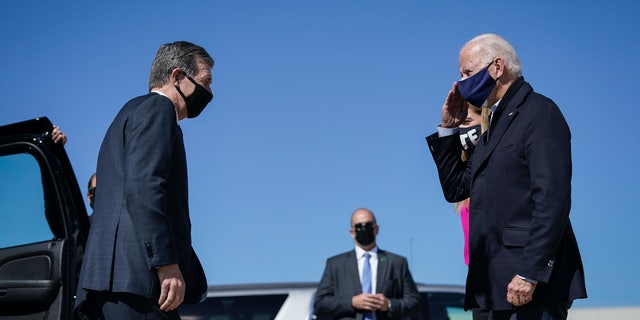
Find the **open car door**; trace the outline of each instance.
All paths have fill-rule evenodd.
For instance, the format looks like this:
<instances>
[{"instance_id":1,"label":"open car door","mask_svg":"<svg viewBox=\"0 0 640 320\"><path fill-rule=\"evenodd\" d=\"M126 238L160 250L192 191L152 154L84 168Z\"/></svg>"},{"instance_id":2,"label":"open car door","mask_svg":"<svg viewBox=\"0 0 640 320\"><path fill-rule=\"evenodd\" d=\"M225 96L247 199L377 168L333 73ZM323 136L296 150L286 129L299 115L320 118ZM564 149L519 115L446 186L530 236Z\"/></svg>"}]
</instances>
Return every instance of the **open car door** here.
<instances>
[{"instance_id":1,"label":"open car door","mask_svg":"<svg viewBox=\"0 0 640 320\"><path fill-rule=\"evenodd\" d=\"M63 146L52 142L51 134L53 127L48 118L39 118L0 127L0 320L11 319L70 319L81 261L88 232L89 224L83 196Z\"/></svg>"}]
</instances>

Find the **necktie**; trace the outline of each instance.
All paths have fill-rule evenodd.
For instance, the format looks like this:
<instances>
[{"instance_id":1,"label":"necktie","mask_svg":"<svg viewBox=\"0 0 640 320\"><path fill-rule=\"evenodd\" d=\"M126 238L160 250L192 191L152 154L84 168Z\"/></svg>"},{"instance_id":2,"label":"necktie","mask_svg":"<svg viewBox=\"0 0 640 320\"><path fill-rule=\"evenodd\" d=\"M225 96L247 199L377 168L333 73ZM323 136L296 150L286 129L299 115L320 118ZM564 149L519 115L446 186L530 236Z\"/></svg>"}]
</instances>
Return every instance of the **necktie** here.
<instances>
[{"instance_id":1,"label":"necktie","mask_svg":"<svg viewBox=\"0 0 640 320\"><path fill-rule=\"evenodd\" d=\"M372 293L372 278L370 262L370 256L369 252L364 254L365 260L363 265L362 280L362 289L363 293ZM373 320L373 315L371 311L366 311L364 314L364 320Z\"/></svg>"}]
</instances>

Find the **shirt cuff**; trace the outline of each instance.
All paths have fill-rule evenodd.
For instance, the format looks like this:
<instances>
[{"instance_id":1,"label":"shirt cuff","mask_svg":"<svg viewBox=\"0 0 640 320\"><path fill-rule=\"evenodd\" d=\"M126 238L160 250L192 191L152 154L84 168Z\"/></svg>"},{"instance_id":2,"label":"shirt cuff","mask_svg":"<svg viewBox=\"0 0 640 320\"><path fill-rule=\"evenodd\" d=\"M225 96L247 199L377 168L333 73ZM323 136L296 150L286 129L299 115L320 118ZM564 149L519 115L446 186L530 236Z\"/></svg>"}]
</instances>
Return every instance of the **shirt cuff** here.
<instances>
[{"instance_id":1,"label":"shirt cuff","mask_svg":"<svg viewBox=\"0 0 640 320\"><path fill-rule=\"evenodd\" d=\"M518 275L515 275L518 277L523 280L532 284L537 285L538 281L537 280L529 279L526 278L522 276Z\"/></svg>"},{"instance_id":2,"label":"shirt cuff","mask_svg":"<svg viewBox=\"0 0 640 320\"><path fill-rule=\"evenodd\" d=\"M437 126L438 136L440 137L444 137L453 135L458 133L459 129L457 127L453 128L448 128L442 127L439 125Z\"/></svg>"}]
</instances>

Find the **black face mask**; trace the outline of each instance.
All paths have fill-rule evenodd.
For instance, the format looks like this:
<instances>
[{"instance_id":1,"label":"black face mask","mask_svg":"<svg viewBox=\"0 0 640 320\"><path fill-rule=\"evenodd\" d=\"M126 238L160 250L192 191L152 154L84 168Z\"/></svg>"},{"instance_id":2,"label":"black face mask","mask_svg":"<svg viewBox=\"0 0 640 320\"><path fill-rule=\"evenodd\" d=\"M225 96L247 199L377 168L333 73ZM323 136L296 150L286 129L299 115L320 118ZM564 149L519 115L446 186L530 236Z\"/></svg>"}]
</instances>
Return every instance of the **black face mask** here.
<instances>
[{"instance_id":1,"label":"black face mask","mask_svg":"<svg viewBox=\"0 0 640 320\"><path fill-rule=\"evenodd\" d=\"M461 144L463 149L468 151L473 152L474 148L478 141L481 134L481 125L477 125L465 128L459 127L459 133Z\"/></svg>"},{"instance_id":2,"label":"black face mask","mask_svg":"<svg viewBox=\"0 0 640 320\"><path fill-rule=\"evenodd\" d=\"M194 118L198 116L204 109L207 105L213 98L213 94L208 91L202 86L196 82L190 77L185 74L185 77L191 81L195 86L193 93L187 97L183 93L179 87L180 86L175 86L180 95L182 96L185 102L187 111L187 118Z\"/></svg>"},{"instance_id":3,"label":"black face mask","mask_svg":"<svg viewBox=\"0 0 640 320\"><path fill-rule=\"evenodd\" d=\"M354 226L354 228L356 235L355 240L361 245L367 247L375 241L374 226L373 222L368 222L363 225L361 224Z\"/></svg>"},{"instance_id":4,"label":"black face mask","mask_svg":"<svg viewBox=\"0 0 640 320\"><path fill-rule=\"evenodd\" d=\"M94 209L95 197L95 187L91 187L90 189L89 187L89 203L91 208Z\"/></svg>"}]
</instances>

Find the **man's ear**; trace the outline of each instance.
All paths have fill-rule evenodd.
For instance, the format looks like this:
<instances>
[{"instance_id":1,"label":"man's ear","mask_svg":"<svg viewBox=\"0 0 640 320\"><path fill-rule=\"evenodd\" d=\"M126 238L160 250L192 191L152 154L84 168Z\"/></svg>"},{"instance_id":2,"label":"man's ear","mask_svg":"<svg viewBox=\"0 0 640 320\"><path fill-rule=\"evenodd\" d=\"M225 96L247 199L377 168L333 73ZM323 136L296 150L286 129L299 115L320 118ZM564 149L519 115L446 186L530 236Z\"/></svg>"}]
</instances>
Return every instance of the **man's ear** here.
<instances>
[{"instance_id":1,"label":"man's ear","mask_svg":"<svg viewBox=\"0 0 640 320\"><path fill-rule=\"evenodd\" d=\"M504 61L503 59L498 57L499 58L495 58L494 62L495 68L495 77L494 77L496 80L501 78L505 71L505 66Z\"/></svg>"},{"instance_id":2,"label":"man's ear","mask_svg":"<svg viewBox=\"0 0 640 320\"><path fill-rule=\"evenodd\" d=\"M182 79L182 76L183 78L185 74L182 69L178 68L174 68L171 73L171 81L174 85L178 85L178 81Z\"/></svg>"}]
</instances>

